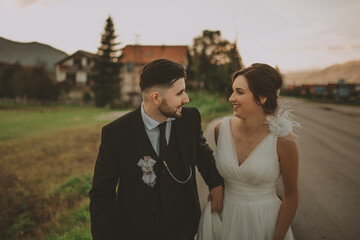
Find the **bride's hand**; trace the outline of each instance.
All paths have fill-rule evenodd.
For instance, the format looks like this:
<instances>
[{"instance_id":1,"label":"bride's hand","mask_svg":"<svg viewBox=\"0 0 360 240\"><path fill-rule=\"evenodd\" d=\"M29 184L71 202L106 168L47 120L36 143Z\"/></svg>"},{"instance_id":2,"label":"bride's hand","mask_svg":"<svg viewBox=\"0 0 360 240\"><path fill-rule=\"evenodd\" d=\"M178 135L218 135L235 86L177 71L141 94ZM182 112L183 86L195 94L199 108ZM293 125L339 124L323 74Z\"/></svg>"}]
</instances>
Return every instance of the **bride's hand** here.
<instances>
[{"instance_id":1,"label":"bride's hand","mask_svg":"<svg viewBox=\"0 0 360 240\"><path fill-rule=\"evenodd\" d=\"M220 186L213 188L210 192L208 198L211 202L211 211L214 212L214 211L219 212L222 210L223 203L224 191L222 187Z\"/></svg>"}]
</instances>

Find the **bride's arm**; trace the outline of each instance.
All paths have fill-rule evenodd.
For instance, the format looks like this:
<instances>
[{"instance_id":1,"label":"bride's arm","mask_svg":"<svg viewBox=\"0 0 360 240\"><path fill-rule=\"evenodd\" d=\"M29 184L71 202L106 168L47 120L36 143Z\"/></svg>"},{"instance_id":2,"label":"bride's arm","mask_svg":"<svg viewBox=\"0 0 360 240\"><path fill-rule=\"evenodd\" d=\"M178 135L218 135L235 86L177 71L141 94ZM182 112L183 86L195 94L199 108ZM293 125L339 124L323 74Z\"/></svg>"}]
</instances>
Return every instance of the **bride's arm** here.
<instances>
[{"instance_id":1,"label":"bride's arm","mask_svg":"<svg viewBox=\"0 0 360 240\"><path fill-rule=\"evenodd\" d=\"M298 190L297 186L298 168L298 152L297 147L295 142L287 137L279 138L278 141L277 150L278 154L284 187L284 191L283 195L282 204L279 213L275 231L274 238L276 240L284 239L290 225L294 217L298 203Z\"/></svg>"}]
</instances>

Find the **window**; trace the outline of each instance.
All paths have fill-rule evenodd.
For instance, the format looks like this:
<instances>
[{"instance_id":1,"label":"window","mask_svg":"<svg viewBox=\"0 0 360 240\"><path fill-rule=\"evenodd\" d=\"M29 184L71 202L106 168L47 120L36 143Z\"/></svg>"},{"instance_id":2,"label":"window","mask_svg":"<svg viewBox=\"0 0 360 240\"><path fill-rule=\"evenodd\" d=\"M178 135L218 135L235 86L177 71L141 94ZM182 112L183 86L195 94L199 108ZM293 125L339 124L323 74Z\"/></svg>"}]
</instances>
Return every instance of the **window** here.
<instances>
[{"instance_id":1,"label":"window","mask_svg":"<svg viewBox=\"0 0 360 240\"><path fill-rule=\"evenodd\" d=\"M76 82L76 77L75 73L66 73L66 81L71 81L74 85Z\"/></svg>"},{"instance_id":2,"label":"window","mask_svg":"<svg viewBox=\"0 0 360 240\"><path fill-rule=\"evenodd\" d=\"M82 68L82 63L81 59L74 59L74 65L78 67L78 68Z\"/></svg>"},{"instance_id":3,"label":"window","mask_svg":"<svg viewBox=\"0 0 360 240\"><path fill-rule=\"evenodd\" d=\"M133 70L133 64L131 62L127 62L125 65L127 73L128 72L132 72Z\"/></svg>"}]
</instances>

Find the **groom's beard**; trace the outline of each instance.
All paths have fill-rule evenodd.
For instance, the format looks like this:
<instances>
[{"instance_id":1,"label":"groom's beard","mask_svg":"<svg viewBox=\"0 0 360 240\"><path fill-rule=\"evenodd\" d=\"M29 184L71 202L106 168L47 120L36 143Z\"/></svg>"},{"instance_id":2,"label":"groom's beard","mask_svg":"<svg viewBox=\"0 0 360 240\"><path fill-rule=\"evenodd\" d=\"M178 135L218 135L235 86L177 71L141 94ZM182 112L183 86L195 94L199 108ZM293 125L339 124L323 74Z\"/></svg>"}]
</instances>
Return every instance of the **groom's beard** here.
<instances>
[{"instance_id":1,"label":"groom's beard","mask_svg":"<svg viewBox=\"0 0 360 240\"><path fill-rule=\"evenodd\" d=\"M167 104L166 100L163 100L163 101L159 107L159 111L165 116L169 118L180 118L181 116L181 110L179 110L182 106L183 108L183 104L174 109L173 109Z\"/></svg>"}]
</instances>

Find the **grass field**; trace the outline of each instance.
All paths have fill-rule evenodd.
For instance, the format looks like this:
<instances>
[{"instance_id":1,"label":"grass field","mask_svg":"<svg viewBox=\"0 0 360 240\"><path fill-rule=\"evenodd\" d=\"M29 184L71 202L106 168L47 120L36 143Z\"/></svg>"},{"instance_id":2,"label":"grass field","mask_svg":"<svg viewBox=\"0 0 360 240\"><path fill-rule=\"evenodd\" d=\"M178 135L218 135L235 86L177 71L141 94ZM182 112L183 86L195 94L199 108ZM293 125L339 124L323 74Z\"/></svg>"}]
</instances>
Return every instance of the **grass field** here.
<instances>
[{"instance_id":1,"label":"grass field","mask_svg":"<svg viewBox=\"0 0 360 240\"><path fill-rule=\"evenodd\" d=\"M100 141L100 135L101 127L119 115L107 109L101 109L89 107L40 107L28 106L16 107L0 106L0 178L0 239L91 239L88 206L89 206L88 193L91 187L92 173ZM192 102L187 105L198 107L203 118L205 124L215 117L231 112L231 108L225 99L207 94L189 95Z\"/></svg>"},{"instance_id":2,"label":"grass field","mask_svg":"<svg viewBox=\"0 0 360 240\"><path fill-rule=\"evenodd\" d=\"M202 117L202 123L203 127L207 127L206 126L211 120L216 118L233 112L231 103L226 98L219 95L220 94L212 95L205 92L204 93L198 94L189 94L190 102L185 106L190 106L195 107L199 110Z\"/></svg>"},{"instance_id":3,"label":"grass field","mask_svg":"<svg viewBox=\"0 0 360 240\"><path fill-rule=\"evenodd\" d=\"M68 128L75 128L79 126L87 126L95 124L102 121L97 118L100 114L109 112L110 110L106 109L85 107L63 107L4 107L0 108L0 140L9 139L32 135L38 135L46 132Z\"/></svg>"},{"instance_id":4,"label":"grass field","mask_svg":"<svg viewBox=\"0 0 360 240\"><path fill-rule=\"evenodd\" d=\"M101 116L111 113L110 110L85 107L23 107L19 108L1 108L0 113L0 159L2 167L0 169L0 239L56 239L56 235L61 239L62 234L70 234L74 231L75 239L81 239L76 234L83 225L88 229L89 222L87 194L90 188L93 166L99 144L100 130L102 125L106 124L110 120L102 120ZM87 231L83 231L85 237ZM63 239L72 239L67 237Z\"/></svg>"}]
</instances>

